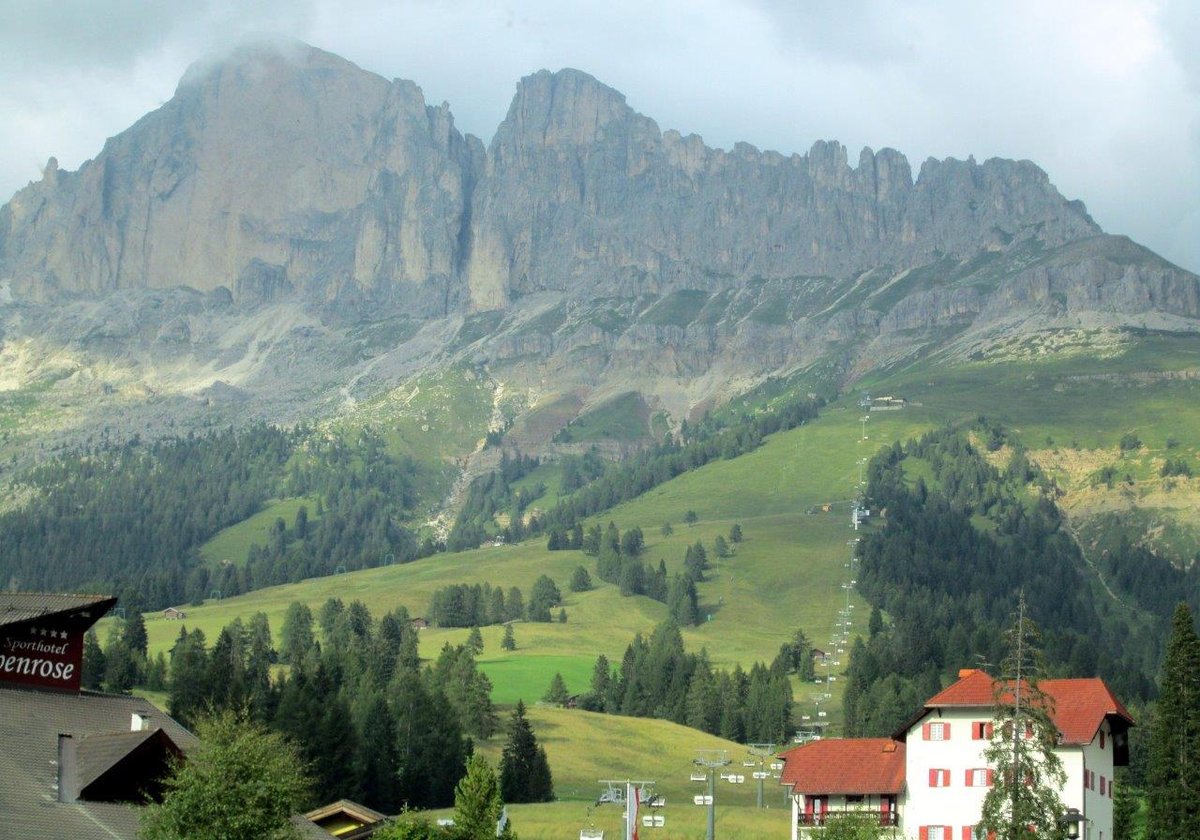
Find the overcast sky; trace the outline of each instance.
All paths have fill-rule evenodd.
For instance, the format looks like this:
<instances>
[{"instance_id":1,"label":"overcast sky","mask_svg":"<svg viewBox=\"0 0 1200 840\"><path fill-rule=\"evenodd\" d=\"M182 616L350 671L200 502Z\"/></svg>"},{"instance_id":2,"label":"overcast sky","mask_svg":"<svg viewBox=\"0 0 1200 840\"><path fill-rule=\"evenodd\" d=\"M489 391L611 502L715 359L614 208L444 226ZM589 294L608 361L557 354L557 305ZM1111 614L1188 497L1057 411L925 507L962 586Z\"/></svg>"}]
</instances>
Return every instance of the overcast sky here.
<instances>
[{"instance_id":1,"label":"overcast sky","mask_svg":"<svg viewBox=\"0 0 1200 840\"><path fill-rule=\"evenodd\" d=\"M0 202L35 178L52 154L69 170L98 153L104 141L168 99L190 62L260 34L294 37L339 54L375 73L417 81L430 103L449 102L459 127L488 141L505 112L519 78L542 68L577 67L623 92L631 105L666 128L700 134L708 144L727 148L739 140L787 153L807 151L816 139L837 139L849 147L852 162L862 146L897 148L917 167L926 157L1027 158L1038 163L1067 198L1082 199L1106 231L1127 234L1186 268L1200 272L1200 6L1195 0L1010 0L1006 2L858 0L697 0L570 2L559 0L257 0L0 0Z\"/></svg>"}]
</instances>

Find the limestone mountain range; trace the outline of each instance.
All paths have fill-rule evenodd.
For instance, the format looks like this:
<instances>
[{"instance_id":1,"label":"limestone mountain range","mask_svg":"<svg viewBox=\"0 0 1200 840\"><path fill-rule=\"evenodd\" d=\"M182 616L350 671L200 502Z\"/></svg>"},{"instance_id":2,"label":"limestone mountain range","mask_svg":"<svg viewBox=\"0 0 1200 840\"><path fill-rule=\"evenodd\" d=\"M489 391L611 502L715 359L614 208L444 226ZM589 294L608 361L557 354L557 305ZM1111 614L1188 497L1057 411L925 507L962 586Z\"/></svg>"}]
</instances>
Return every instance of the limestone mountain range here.
<instances>
[{"instance_id":1,"label":"limestone mountain range","mask_svg":"<svg viewBox=\"0 0 1200 840\"><path fill-rule=\"evenodd\" d=\"M194 65L170 101L109 141L95 158L71 173L50 160L42 177L0 208L0 389L41 396L44 426L28 433L76 435L116 421L130 431L255 417L286 421L347 411L437 370L468 367L512 399L518 417L566 394L578 413L631 390L674 423L771 377L818 370L829 383L844 386L866 370L926 354L985 354L998 340L1050 330L1104 330L1132 327L1194 332L1200 325L1200 279L1125 238L1104 234L1079 202L1062 197L1042 170L1029 161L926 160L916 172L897 150L862 150L853 166L840 143L819 141L805 155L785 155L742 144L725 151L659 126L629 107L622 95L576 69L526 76L489 145L456 129L448 105L429 106L414 82L387 80L321 50L298 45L243 48L224 60ZM548 445L553 426L525 433L527 446Z\"/></svg>"}]
</instances>

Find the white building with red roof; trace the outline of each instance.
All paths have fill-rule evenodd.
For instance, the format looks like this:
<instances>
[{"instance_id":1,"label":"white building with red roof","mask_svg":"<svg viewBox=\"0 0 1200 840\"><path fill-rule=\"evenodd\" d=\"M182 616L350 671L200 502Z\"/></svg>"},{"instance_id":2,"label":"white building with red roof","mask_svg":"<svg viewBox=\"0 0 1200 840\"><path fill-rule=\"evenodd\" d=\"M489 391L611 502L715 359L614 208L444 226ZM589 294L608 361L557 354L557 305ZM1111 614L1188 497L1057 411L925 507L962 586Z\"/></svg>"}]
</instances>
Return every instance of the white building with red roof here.
<instances>
[{"instance_id":1,"label":"white building with red roof","mask_svg":"<svg viewBox=\"0 0 1200 840\"><path fill-rule=\"evenodd\" d=\"M983 755L992 737L995 680L983 671L963 670L958 681L928 700L913 721L890 739L834 739L813 742L781 754L785 764L781 781L792 788L793 840L848 812L878 814L881 824L892 828L895 836L919 840L972 840L986 793L994 778ZM1052 719L1058 731L1057 752L1066 773L1066 784L1059 794L1066 808L1076 808L1086 821L1081 835L1089 840L1112 840L1113 770L1128 763L1128 730L1134 720L1100 678L1042 680L1038 686L1053 702Z\"/></svg>"}]
</instances>

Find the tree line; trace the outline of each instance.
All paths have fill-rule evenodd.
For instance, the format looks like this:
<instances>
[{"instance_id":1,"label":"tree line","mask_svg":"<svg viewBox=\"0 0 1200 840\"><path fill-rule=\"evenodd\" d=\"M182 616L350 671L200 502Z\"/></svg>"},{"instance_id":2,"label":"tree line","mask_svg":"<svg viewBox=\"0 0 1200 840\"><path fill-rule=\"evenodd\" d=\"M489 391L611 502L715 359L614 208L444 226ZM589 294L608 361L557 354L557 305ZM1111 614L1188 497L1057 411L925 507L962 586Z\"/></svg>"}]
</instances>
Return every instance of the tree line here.
<instances>
[{"instance_id":1,"label":"tree line","mask_svg":"<svg viewBox=\"0 0 1200 840\"><path fill-rule=\"evenodd\" d=\"M562 604L561 590L548 575L540 575L531 589L527 606L520 587L513 586L507 592L501 587L492 587L490 583L476 584L452 584L437 590L431 598L428 616L429 622L440 627L479 627L526 619L537 622L548 622L552 620L551 609Z\"/></svg>"},{"instance_id":2,"label":"tree line","mask_svg":"<svg viewBox=\"0 0 1200 840\"><path fill-rule=\"evenodd\" d=\"M391 814L406 808L445 807L453 802L454 787L463 776L476 739L488 740L501 731L501 720L490 698L492 684L475 662L483 641L444 646L433 662L420 661L417 632L403 606L376 619L362 603L329 599L316 613L297 601L288 607L275 649L267 617L259 612L244 622L238 618L222 629L210 646L202 630L182 627L168 658L165 686L171 715L186 726L205 716L231 711L286 737L297 746L324 801L346 797ZM521 708L508 725L510 759L502 767L509 802L537 801L553 795L549 768ZM118 647L102 653L90 645L85 653L84 676L94 680L100 663L117 655ZM139 615L123 622L120 645L137 646L138 628L143 627ZM272 679L272 666L278 662L290 667ZM121 689L100 679L93 687Z\"/></svg>"},{"instance_id":3,"label":"tree line","mask_svg":"<svg viewBox=\"0 0 1200 840\"><path fill-rule=\"evenodd\" d=\"M770 666L756 662L747 674L739 665L730 671L716 669L710 663L706 652L686 653L678 624L669 620L658 625L647 639L639 633L627 647L620 663L613 666L603 654L597 658L588 692L579 697L580 708L613 714L665 719L738 742L787 742L794 731L791 719L793 699L789 674L797 673L796 650L799 646L811 677L811 645L799 631L791 642L786 643Z\"/></svg>"}]
</instances>

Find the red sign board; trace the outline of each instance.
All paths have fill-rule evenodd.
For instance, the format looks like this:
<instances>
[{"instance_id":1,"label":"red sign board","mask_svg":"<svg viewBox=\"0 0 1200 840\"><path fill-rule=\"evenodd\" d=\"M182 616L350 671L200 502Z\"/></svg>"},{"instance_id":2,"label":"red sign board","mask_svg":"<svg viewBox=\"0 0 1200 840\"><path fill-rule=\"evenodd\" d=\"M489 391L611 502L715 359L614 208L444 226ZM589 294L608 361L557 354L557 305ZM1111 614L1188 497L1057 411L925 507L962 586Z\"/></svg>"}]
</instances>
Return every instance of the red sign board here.
<instances>
[{"instance_id":1,"label":"red sign board","mask_svg":"<svg viewBox=\"0 0 1200 840\"><path fill-rule=\"evenodd\" d=\"M13 683L78 692L80 686L83 642L83 634L75 621L56 621L60 616L51 615L38 620L9 625L0 630L0 682Z\"/></svg>"}]
</instances>

